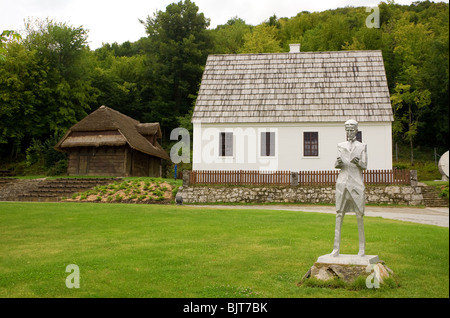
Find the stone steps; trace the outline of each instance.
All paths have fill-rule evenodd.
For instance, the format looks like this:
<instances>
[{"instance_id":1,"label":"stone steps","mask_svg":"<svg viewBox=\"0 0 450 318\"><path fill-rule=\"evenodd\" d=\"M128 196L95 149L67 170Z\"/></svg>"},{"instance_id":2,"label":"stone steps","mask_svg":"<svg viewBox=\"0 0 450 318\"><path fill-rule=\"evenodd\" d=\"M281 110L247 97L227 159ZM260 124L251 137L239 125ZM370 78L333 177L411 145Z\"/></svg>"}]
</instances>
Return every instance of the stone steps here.
<instances>
[{"instance_id":1,"label":"stone steps","mask_svg":"<svg viewBox=\"0 0 450 318\"><path fill-rule=\"evenodd\" d=\"M0 177L0 183L8 183L13 181L17 179L16 178L6 177Z\"/></svg>"},{"instance_id":2,"label":"stone steps","mask_svg":"<svg viewBox=\"0 0 450 318\"><path fill-rule=\"evenodd\" d=\"M422 192L424 203L426 206L431 207L447 207L449 206L449 202L448 200L443 198L439 196L439 191L433 187L429 186L422 186Z\"/></svg>"},{"instance_id":3,"label":"stone steps","mask_svg":"<svg viewBox=\"0 0 450 318\"><path fill-rule=\"evenodd\" d=\"M0 172L0 177L11 177L15 175L13 171L11 170L5 169L1 169Z\"/></svg>"},{"instance_id":4,"label":"stone steps","mask_svg":"<svg viewBox=\"0 0 450 318\"><path fill-rule=\"evenodd\" d=\"M56 179L48 180L38 188L20 196L21 200L42 201L58 201L65 197L69 197L75 193L79 192L83 192L93 188L96 186L109 184L113 182L119 180L115 178L64 178L62 179Z\"/></svg>"},{"instance_id":5,"label":"stone steps","mask_svg":"<svg viewBox=\"0 0 450 318\"><path fill-rule=\"evenodd\" d=\"M51 179L17 180L7 183L5 182L3 187L0 190L0 200L7 201L24 201L47 202L55 202L60 200L65 197L69 197L75 193L86 191L100 185L106 185L122 179L118 178L61 178L59 179Z\"/></svg>"}]
</instances>

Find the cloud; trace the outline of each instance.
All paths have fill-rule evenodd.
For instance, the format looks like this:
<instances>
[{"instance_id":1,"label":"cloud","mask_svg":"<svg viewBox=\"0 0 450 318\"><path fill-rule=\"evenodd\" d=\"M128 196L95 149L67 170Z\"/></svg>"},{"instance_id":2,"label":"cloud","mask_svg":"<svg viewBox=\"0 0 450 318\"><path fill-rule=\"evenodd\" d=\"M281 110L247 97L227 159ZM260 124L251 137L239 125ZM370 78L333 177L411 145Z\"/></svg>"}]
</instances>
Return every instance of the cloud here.
<instances>
[{"instance_id":1,"label":"cloud","mask_svg":"<svg viewBox=\"0 0 450 318\"><path fill-rule=\"evenodd\" d=\"M217 25L224 24L230 19L236 16L242 19L249 24L256 25L268 20L271 16L275 15L279 18L284 17L290 18L297 15L299 12L306 11L312 12L317 11L323 11L328 9L332 9L349 5L356 6L376 5L376 0L342 0L326 1L322 0L306 1L280 0L259 0L255 1L249 0L230 0L224 1L196 0L195 3L199 7L201 12L204 12L206 17L211 19L211 27L216 27Z\"/></svg>"}]
</instances>

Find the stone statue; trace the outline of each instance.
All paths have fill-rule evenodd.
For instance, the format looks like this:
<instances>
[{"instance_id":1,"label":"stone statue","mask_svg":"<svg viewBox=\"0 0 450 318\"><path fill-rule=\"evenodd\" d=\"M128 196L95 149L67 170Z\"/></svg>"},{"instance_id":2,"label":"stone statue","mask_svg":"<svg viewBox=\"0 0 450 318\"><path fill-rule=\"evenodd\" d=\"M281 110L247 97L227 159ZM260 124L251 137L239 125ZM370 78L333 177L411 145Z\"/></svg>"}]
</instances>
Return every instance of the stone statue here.
<instances>
[{"instance_id":1,"label":"stone statue","mask_svg":"<svg viewBox=\"0 0 450 318\"><path fill-rule=\"evenodd\" d=\"M338 144L338 152L335 167L340 169L339 175L336 184L336 216L335 235L333 251L329 254L319 256L317 260L304 276L298 285L300 286L307 278L315 278L319 280L327 281L336 277L342 280L349 283L354 281L361 276L366 276L366 288L378 288L385 278L389 277L394 274L392 270L387 267L384 262L380 261L378 255L365 255L365 240L363 220L365 205L365 190L363 174L363 170L367 169L367 145L356 140L358 129L358 123L354 120L349 120L345 122L345 128L347 141ZM344 216L347 212L353 212L356 214L359 236L359 251L357 255L353 254L340 254L341 230ZM374 282L372 285L372 278Z\"/></svg>"},{"instance_id":2,"label":"stone statue","mask_svg":"<svg viewBox=\"0 0 450 318\"><path fill-rule=\"evenodd\" d=\"M359 249L358 256L365 256L365 240L363 219L365 204L365 189L362 171L367 168L367 145L356 140L356 135L358 131L358 123L354 120L349 120L345 122L345 129L347 137L347 141L338 144L338 148L337 159L335 163L335 168L341 169L336 184L336 215L335 236L333 250L330 256L338 257L340 252L340 246L342 223L346 212L356 212L359 236Z\"/></svg>"}]
</instances>

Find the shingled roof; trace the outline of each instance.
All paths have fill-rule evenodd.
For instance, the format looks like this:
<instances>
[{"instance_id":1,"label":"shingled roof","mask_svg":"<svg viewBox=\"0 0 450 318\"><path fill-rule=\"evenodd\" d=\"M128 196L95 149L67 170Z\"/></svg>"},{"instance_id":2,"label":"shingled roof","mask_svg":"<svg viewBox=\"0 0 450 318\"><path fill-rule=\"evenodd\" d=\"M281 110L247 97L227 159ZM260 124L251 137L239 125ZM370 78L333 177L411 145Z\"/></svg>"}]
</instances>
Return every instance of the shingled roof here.
<instances>
[{"instance_id":1,"label":"shingled roof","mask_svg":"<svg viewBox=\"0 0 450 318\"><path fill-rule=\"evenodd\" d=\"M212 55L208 57L192 119L192 123L278 123L301 122L342 122L350 118L363 122L393 122L393 115L381 51L338 51L336 52L315 52L258 54Z\"/></svg>"},{"instance_id":2,"label":"shingled roof","mask_svg":"<svg viewBox=\"0 0 450 318\"><path fill-rule=\"evenodd\" d=\"M64 137L55 145L55 149L60 150L71 147L92 146L118 146L127 144L132 148L144 153L164 159L170 160L170 158L164 149L160 146L156 140L154 146L143 135L156 135L158 139L162 136L159 123L147 123L143 124L136 120L106 106L102 106L70 128Z\"/></svg>"}]
</instances>

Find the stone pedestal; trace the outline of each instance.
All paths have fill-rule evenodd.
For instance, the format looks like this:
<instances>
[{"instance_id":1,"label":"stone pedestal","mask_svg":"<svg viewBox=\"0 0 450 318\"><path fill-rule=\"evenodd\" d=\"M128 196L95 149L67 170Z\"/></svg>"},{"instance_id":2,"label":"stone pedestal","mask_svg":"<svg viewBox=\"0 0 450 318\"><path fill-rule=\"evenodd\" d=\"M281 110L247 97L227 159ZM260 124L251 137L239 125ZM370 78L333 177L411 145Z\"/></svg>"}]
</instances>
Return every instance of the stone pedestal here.
<instances>
[{"instance_id":1,"label":"stone pedestal","mask_svg":"<svg viewBox=\"0 0 450 318\"><path fill-rule=\"evenodd\" d=\"M366 284L368 288L378 288L380 283L383 283L383 280L393 274L392 270L387 267L383 261L380 261L378 255L367 255L363 256L344 254L335 257L330 254L327 254L319 257L312 267L308 271L304 276L299 284L300 285L307 279L313 277L319 280L325 281L337 278L347 283L351 283L358 277L366 277Z\"/></svg>"},{"instance_id":2,"label":"stone pedestal","mask_svg":"<svg viewBox=\"0 0 450 318\"><path fill-rule=\"evenodd\" d=\"M321 256L317 259L316 263L336 264L343 265L363 265L367 266L371 264L376 264L379 260L378 255L367 255L361 256L349 254L341 254L338 256L332 256L330 253L325 255Z\"/></svg>"}]
</instances>

